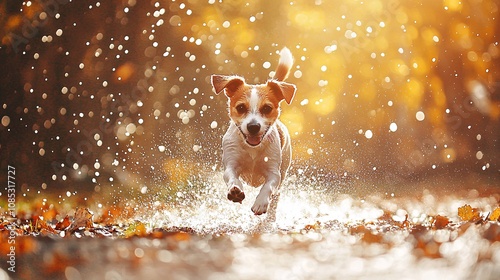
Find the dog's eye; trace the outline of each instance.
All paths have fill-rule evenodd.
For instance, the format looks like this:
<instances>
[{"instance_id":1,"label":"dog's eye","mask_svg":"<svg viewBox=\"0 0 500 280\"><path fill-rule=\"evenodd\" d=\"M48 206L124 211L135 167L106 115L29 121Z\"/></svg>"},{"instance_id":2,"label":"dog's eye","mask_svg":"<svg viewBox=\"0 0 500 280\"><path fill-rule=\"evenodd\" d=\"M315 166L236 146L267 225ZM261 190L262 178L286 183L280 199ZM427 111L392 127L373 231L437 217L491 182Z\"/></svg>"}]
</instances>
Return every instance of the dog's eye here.
<instances>
[{"instance_id":1,"label":"dog's eye","mask_svg":"<svg viewBox=\"0 0 500 280\"><path fill-rule=\"evenodd\" d=\"M264 105L261 109L261 113L264 114L268 114L272 112L273 108L269 105L265 104L267 105Z\"/></svg>"},{"instance_id":2,"label":"dog's eye","mask_svg":"<svg viewBox=\"0 0 500 280\"><path fill-rule=\"evenodd\" d=\"M245 105L244 104L240 104L236 106L236 109L239 114L243 114L247 112L247 109Z\"/></svg>"}]
</instances>

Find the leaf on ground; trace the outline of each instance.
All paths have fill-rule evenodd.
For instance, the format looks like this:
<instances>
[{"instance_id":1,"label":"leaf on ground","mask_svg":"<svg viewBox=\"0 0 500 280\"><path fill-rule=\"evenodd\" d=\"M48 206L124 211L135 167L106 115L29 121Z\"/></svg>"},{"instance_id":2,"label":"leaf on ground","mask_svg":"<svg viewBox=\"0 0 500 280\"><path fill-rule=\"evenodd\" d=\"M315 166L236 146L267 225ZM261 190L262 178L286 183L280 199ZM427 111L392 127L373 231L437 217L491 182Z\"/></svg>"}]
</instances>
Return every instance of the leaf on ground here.
<instances>
[{"instance_id":1,"label":"leaf on ground","mask_svg":"<svg viewBox=\"0 0 500 280\"><path fill-rule=\"evenodd\" d=\"M39 217L36 219L35 228L37 232L44 234L58 234L56 230L46 223L43 217Z\"/></svg>"},{"instance_id":2,"label":"leaf on ground","mask_svg":"<svg viewBox=\"0 0 500 280\"><path fill-rule=\"evenodd\" d=\"M478 208L473 208L469 205L467 204L463 206L458 208L458 216L464 221L472 222L476 222L480 220L481 219L480 214L480 210L479 212Z\"/></svg>"},{"instance_id":3,"label":"leaf on ground","mask_svg":"<svg viewBox=\"0 0 500 280\"><path fill-rule=\"evenodd\" d=\"M66 216L63 220L57 223L55 229L58 230L63 230L67 228L71 225L71 223L69 219L69 216Z\"/></svg>"},{"instance_id":4,"label":"leaf on ground","mask_svg":"<svg viewBox=\"0 0 500 280\"><path fill-rule=\"evenodd\" d=\"M316 230L320 229L321 223L318 221L317 220L315 224L309 224L304 227L303 230L307 231Z\"/></svg>"},{"instance_id":5,"label":"leaf on ground","mask_svg":"<svg viewBox=\"0 0 500 280\"><path fill-rule=\"evenodd\" d=\"M489 220L492 221L500 221L500 207L497 207L497 208L493 210L489 217Z\"/></svg>"},{"instance_id":6,"label":"leaf on ground","mask_svg":"<svg viewBox=\"0 0 500 280\"><path fill-rule=\"evenodd\" d=\"M128 228L124 231L125 237L128 238L132 236L137 236L142 237L147 235L147 232L145 224L139 221L134 221L136 222L131 223Z\"/></svg>"},{"instance_id":7,"label":"leaf on ground","mask_svg":"<svg viewBox=\"0 0 500 280\"><path fill-rule=\"evenodd\" d=\"M85 228L93 228L93 224L92 220L93 214L86 208L76 208L75 215L73 222L67 229L68 232L73 232L80 228L84 227Z\"/></svg>"},{"instance_id":8,"label":"leaf on ground","mask_svg":"<svg viewBox=\"0 0 500 280\"><path fill-rule=\"evenodd\" d=\"M434 217L433 216L432 226L436 229L444 229L450 222L448 218L444 216L438 215Z\"/></svg>"}]
</instances>

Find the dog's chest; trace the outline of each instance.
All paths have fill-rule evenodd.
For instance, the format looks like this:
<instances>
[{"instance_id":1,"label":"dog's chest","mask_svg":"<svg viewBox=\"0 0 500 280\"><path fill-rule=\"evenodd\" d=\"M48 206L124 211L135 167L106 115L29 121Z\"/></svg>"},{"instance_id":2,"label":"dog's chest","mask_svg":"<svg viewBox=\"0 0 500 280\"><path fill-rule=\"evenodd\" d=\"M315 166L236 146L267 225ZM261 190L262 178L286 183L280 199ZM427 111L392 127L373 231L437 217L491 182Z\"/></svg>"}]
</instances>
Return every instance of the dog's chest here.
<instances>
[{"instance_id":1,"label":"dog's chest","mask_svg":"<svg viewBox=\"0 0 500 280\"><path fill-rule=\"evenodd\" d=\"M257 187L263 184L265 180L265 175L270 167L268 157L264 156L257 151L257 149L252 149L245 154L241 155L240 159L241 161L241 170L240 175L241 179L251 186Z\"/></svg>"},{"instance_id":2,"label":"dog's chest","mask_svg":"<svg viewBox=\"0 0 500 280\"><path fill-rule=\"evenodd\" d=\"M251 149L247 151L249 159L253 162L255 162L256 159L259 154L262 154L262 151L258 151L257 149Z\"/></svg>"}]
</instances>

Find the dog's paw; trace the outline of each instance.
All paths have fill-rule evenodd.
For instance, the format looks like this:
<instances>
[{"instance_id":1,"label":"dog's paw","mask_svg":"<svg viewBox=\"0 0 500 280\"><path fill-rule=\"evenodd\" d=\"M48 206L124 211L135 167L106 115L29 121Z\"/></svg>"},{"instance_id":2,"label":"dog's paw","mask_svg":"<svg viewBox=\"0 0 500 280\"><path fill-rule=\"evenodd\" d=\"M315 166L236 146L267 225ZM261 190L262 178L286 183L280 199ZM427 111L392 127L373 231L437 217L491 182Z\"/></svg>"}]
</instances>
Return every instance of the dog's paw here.
<instances>
[{"instance_id":1,"label":"dog's paw","mask_svg":"<svg viewBox=\"0 0 500 280\"><path fill-rule=\"evenodd\" d=\"M244 192L238 187L237 186L233 186L229 191L227 197L230 200L234 202L238 202L240 203L244 200L245 196Z\"/></svg>"},{"instance_id":2,"label":"dog's paw","mask_svg":"<svg viewBox=\"0 0 500 280\"><path fill-rule=\"evenodd\" d=\"M258 197L251 209L254 214L256 215L260 215L266 213L268 209L269 203L269 199L259 199L259 197Z\"/></svg>"}]
</instances>

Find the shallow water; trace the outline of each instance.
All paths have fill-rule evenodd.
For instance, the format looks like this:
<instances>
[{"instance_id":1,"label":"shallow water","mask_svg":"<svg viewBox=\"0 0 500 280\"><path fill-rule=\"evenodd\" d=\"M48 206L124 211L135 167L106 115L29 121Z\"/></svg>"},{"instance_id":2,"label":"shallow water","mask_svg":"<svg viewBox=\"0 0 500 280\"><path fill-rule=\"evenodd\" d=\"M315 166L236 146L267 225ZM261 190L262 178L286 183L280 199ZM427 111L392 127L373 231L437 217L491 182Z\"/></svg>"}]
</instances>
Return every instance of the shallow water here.
<instances>
[{"instance_id":1,"label":"shallow water","mask_svg":"<svg viewBox=\"0 0 500 280\"><path fill-rule=\"evenodd\" d=\"M469 204L480 209L484 217L498 206L499 197L495 183L477 184L475 190L459 185L453 193L444 188L430 190L420 185L406 185L407 190L400 193L369 192L365 195L328 194L323 191L308 190L306 184L298 183L293 177L285 183L278 209L276 224L266 224L265 216L254 216L250 209L258 190L246 189L247 197L242 204L226 201L224 188L219 187L220 179L216 174L205 189L199 189L189 197L176 203L149 202L136 204L137 213L127 222L139 221L147 226L148 234L142 236L86 237L87 231L64 238L57 236L18 237L18 245L30 248L18 258L16 274L0 272L0 280L10 277L26 279L136 279L140 278L189 279L436 279L495 279L500 273L500 225L498 221L464 222L457 215L458 207ZM436 215L447 217L451 223L445 226L436 226L433 220ZM99 209L95 209L95 217L99 216Z\"/></svg>"}]
</instances>

